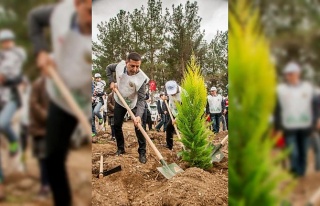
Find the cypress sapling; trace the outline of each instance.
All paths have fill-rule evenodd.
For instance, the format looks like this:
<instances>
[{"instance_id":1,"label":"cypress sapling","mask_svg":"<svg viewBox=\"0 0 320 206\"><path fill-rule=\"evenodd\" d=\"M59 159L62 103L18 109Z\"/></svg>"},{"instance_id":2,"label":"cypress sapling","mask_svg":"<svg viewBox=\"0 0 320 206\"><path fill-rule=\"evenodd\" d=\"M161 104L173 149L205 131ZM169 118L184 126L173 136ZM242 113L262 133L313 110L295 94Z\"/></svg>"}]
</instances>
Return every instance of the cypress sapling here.
<instances>
[{"instance_id":1,"label":"cypress sapling","mask_svg":"<svg viewBox=\"0 0 320 206\"><path fill-rule=\"evenodd\" d=\"M182 136L181 141L185 147L185 150L181 152L182 159L187 162L192 166L198 167L204 169L208 169L212 167L211 159L212 147L209 142L208 138L211 133L207 126L208 126L205 119L204 110L207 100L207 94L204 79L201 75L200 68L199 64L197 64L196 59L193 54L190 61L187 66L187 70L181 86L185 89L186 93L181 93L181 105L179 104L177 105L178 113L177 124Z\"/></svg>"}]
</instances>

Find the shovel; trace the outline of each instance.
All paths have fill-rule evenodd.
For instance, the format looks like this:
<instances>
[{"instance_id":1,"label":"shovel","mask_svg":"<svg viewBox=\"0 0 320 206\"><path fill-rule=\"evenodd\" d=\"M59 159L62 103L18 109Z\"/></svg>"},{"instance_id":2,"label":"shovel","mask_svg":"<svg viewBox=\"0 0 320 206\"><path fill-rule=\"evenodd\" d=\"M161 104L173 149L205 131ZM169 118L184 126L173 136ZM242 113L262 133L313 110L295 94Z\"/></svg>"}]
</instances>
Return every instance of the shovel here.
<instances>
[{"instance_id":1,"label":"shovel","mask_svg":"<svg viewBox=\"0 0 320 206\"><path fill-rule=\"evenodd\" d=\"M168 104L166 100L164 100L165 103L169 114L172 122L174 120L173 117L173 116L170 109ZM177 124L173 124L174 128L179 140L181 140L181 137L178 129L176 125ZM181 143L183 142L180 142L183 149L184 151L185 149L185 148L183 144Z\"/></svg>"},{"instance_id":2,"label":"shovel","mask_svg":"<svg viewBox=\"0 0 320 206\"><path fill-rule=\"evenodd\" d=\"M67 88L62 80L59 76L54 68L50 66L48 66L47 69L47 71L61 93L62 95L65 99L67 103L73 111L79 121L82 125L84 127L85 131L90 138L91 135L91 127L87 118L82 111L79 106L73 98L70 92Z\"/></svg>"},{"instance_id":3,"label":"shovel","mask_svg":"<svg viewBox=\"0 0 320 206\"><path fill-rule=\"evenodd\" d=\"M145 131L141 124L139 123L137 126L151 147L154 151L159 160L162 165L162 167L157 167L158 171L166 178L169 179L176 175L177 174L184 171L175 163L169 164L168 165L161 154L154 144L151 140L147 133ZM126 102L121 95L117 88L114 88L114 90L120 100L125 107L132 118L133 119L135 119L135 117L133 113L129 107Z\"/></svg>"},{"instance_id":4,"label":"shovel","mask_svg":"<svg viewBox=\"0 0 320 206\"><path fill-rule=\"evenodd\" d=\"M120 171L122 170L121 165L118 166L109 170L103 170L103 156L101 152L100 157L100 163L99 174L95 177L101 179L104 177Z\"/></svg>"},{"instance_id":5,"label":"shovel","mask_svg":"<svg viewBox=\"0 0 320 206\"><path fill-rule=\"evenodd\" d=\"M215 145L214 149L211 156L212 160L211 158L211 163L215 162L219 162L224 158L224 154L221 151L221 149L224 145L228 138L228 134L218 145Z\"/></svg>"},{"instance_id":6,"label":"shovel","mask_svg":"<svg viewBox=\"0 0 320 206\"><path fill-rule=\"evenodd\" d=\"M311 197L306 205L307 206L314 206L319 205L316 203L319 203L320 197L320 188L318 188L318 189Z\"/></svg>"}]
</instances>

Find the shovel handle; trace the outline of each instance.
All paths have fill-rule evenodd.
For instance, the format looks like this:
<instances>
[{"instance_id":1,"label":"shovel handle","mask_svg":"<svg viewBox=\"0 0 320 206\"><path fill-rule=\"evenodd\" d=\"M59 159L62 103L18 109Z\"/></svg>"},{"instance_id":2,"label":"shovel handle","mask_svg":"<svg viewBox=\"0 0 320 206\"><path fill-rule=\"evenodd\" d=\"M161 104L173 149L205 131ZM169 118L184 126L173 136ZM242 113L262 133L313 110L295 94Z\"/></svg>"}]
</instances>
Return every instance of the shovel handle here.
<instances>
[{"instance_id":1,"label":"shovel handle","mask_svg":"<svg viewBox=\"0 0 320 206\"><path fill-rule=\"evenodd\" d=\"M49 75L52 79L61 93L62 95L65 99L67 103L73 111L75 115L84 128L88 136L91 136L91 127L87 118L82 111L79 106L74 99L64 83L56 71L52 66L48 66L46 69Z\"/></svg>"},{"instance_id":2,"label":"shovel handle","mask_svg":"<svg viewBox=\"0 0 320 206\"><path fill-rule=\"evenodd\" d=\"M173 116L170 109L168 104L166 100L164 100L165 103L169 114L171 119L172 122L173 120ZM176 124L173 124L175 130L177 134L179 140L181 140L181 137L177 127Z\"/></svg>"},{"instance_id":3,"label":"shovel handle","mask_svg":"<svg viewBox=\"0 0 320 206\"><path fill-rule=\"evenodd\" d=\"M221 142L221 146L222 144L223 146L228 139L228 135L225 137L224 138Z\"/></svg>"},{"instance_id":4,"label":"shovel handle","mask_svg":"<svg viewBox=\"0 0 320 206\"><path fill-rule=\"evenodd\" d=\"M141 132L156 154L160 161L164 159L160 152L159 151L151 140L147 133L146 133L144 129L140 123L139 122L137 126ZM127 110L131 117L135 118L135 116L132 111L127 104L120 93L117 88L114 88L114 91L117 95L120 100Z\"/></svg>"},{"instance_id":5,"label":"shovel handle","mask_svg":"<svg viewBox=\"0 0 320 206\"><path fill-rule=\"evenodd\" d=\"M318 188L318 189L312 196L309 201L310 205L315 205L318 201L320 198L320 188Z\"/></svg>"},{"instance_id":6,"label":"shovel handle","mask_svg":"<svg viewBox=\"0 0 320 206\"><path fill-rule=\"evenodd\" d=\"M103 178L103 156L101 153L100 160L100 164L99 177L100 179Z\"/></svg>"},{"instance_id":7,"label":"shovel handle","mask_svg":"<svg viewBox=\"0 0 320 206\"><path fill-rule=\"evenodd\" d=\"M169 114L170 116L172 122L173 120L173 116L168 104L166 100L164 100L165 103ZM177 124L173 124L174 128L179 140L181 140L181 137L178 129L176 125ZM185 149L185 147L182 142L180 142L180 143L182 147L184 151Z\"/></svg>"}]
</instances>

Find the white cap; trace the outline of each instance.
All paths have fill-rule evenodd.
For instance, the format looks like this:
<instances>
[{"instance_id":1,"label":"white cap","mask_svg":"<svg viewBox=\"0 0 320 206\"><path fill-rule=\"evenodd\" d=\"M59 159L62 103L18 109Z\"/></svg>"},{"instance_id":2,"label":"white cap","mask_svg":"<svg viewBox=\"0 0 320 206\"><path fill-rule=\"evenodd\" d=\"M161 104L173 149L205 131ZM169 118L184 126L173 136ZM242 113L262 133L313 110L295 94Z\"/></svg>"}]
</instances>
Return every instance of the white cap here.
<instances>
[{"instance_id":1,"label":"white cap","mask_svg":"<svg viewBox=\"0 0 320 206\"><path fill-rule=\"evenodd\" d=\"M301 72L301 68L300 67L297 63L293 62L289 62L285 67L283 71L284 74L293 73L299 73Z\"/></svg>"},{"instance_id":2,"label":"white cap","mask_svg":"<svg viewBox=\"0 0 320 206\"><path fill-rule=\"evenodd\" d=\"M176 94L178 90L178 85L176 81L168 81L168 83L167 81L165 85L167 93L167 94L172 95L172 94Z\"/></svg>"},{"instance_id":3,"label":"white cap","mask_svg":"<svg viewBox=\"0 0 320 206\"><path fill-rule=\"evenodd\" d=\"M215 87L211 87L210 91L217 91L217 88Z\"/></svg>"},{"instance_id":4,"label":"white cap","mask_svg":"<svg viewBox=\"0 0 320 206\"><path fill-rule=\"evenodd\" d=\"M13 40L15 39L15 35L14 34L11 30L7 29L4 29L0 31L0 41L9 40Z\"/></svg>"},{"instance_id":5,"label":"white cap","mask_svg":"<svg viewBox=\"0 0 320 206\"><path fill-rule=\"evenodd\" d=\"M101 75L98 73L96 73L95 76L95 78L101 78Z\"/></svg>"}]
</instances>

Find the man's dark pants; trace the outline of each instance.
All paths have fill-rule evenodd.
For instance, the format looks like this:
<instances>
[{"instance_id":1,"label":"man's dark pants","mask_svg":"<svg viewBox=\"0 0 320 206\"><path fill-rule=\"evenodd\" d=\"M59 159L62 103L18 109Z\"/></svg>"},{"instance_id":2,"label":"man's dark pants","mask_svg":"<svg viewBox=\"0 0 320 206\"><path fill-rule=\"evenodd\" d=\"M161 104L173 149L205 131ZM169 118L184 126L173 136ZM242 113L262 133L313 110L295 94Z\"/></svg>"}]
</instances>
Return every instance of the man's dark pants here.
<instances>
[{"instance_id":1,"label":"man's dark pants","mask_svg":"<svg viewBox=\"0 0 320 206\"><path fill-rule=\"evenodd\" d=\"M166 141L167 147L171 150L173 147L173 135L175 130L173 124L172 125L172 120L170 119L167 124L166 129Z\"/></svg>"},{"instance_id":2,"label":"man's dark pants","mask_svg":"<svg viewBox=\"0 0 320 206\"><path fill-rule=\"evenodd\" d=\"M157 131L158 129L159 131L163 124L164 127L164 130L163 131L165 132L167 128L166 129L167 125L167 118L165 114L161 114L161 120L156 127Z\"/></svg>"},{"instance_id":3,"label":"man's dark pants","mask_svg":"<svg viewBox=\"0 0 320 206\"><path fill-rule=\"evenodd\" d=\"M311 133L310 134L311 129L299 129L295 130L285 131L284 134L285 141L287 146L290 150L290 158L291 170L295 175L302 176L305 174L307 163L307 154L309 146L310 137Z\"/></svg>"},{"instance_id":4,"label":"man's dark pants","mask_svg":"<svg viewBox=\"0 0 320 206\"><path fill-rule=\"evenodd\" d=\"M77 124L77 121L75 117L69 114L53 103L51 102L49 106L49 109L47 122L46 145L47 150L46 154L45 163L49 182L52 193L53 193L54 205L61 206L70 206L72 202L70 186L69 183L65 164L71 136Z\"/></svg>"},{"instance_id":5,"label":"man's dark pants","mask_svg":"<svg viewBox=\"0 0 320 206\"><path fill-rule=\"evenodd\" d=\"M117 143L117 146L118 150L125 151L124 142L124 138L122 128L123 123L125 114L126 114L127 110L116 102L115 101L114 116L114 123L115 135ZM146 152L146 141L140 130L139 131L137 127L135 127L135 131L138 141L139 146L138 151L139 154L145 154ZM136 112L136 108L135 108L132 110L135 115Z\"/></svg>"},{"instance_id":6,"label":"man's dark pants","mask_svg":"<svg viewBox=\"0 0 320 206\"><path fill-rule=\"evenodd\" d=\"M220 129L220 118L222 114L220 113L210 113L210 118L212 122L212 126L213 130L211 130L215 133L218 133Z\"/></svg>"}]
</instances>

